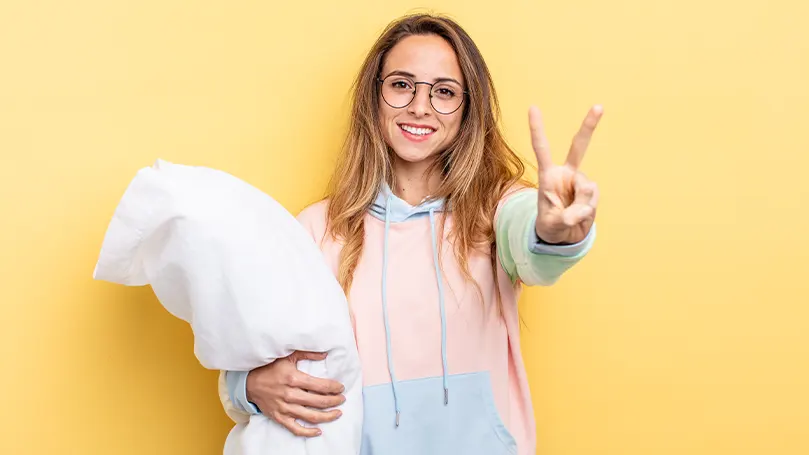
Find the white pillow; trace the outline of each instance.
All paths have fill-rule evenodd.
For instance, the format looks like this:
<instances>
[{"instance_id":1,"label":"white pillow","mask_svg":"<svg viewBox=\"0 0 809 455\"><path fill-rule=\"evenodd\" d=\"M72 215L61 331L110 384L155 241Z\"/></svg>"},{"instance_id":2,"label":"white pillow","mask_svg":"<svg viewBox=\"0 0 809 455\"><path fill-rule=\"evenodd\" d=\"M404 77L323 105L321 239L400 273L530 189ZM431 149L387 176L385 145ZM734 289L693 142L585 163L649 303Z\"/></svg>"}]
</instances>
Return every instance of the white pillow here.
<instances>
[{"instance_id":1,"label":"white pillow","mask_svg":"<svg viewBox=\"0 0 809 455\"><path fill-rule=\"evenodd\" d=\"M139 170L116 209L105 236L94 274L96 279L132 286L151 285L160 303L173 315L189 323L193 331L195 356L206 369L248 371L300 350L329 353L325 362L300 361L299 369L315 376L336 380L345 386L346 401L340 408L344 415L334 422L320 425L324 435L311 439L299 438L264 416L252 416L248 424L238 424L230 433L227 445L240 454L319 454L352 455L359 454L362 422L362 375L346 297L311 237L292 215L268 195L229 174L209 168L180 165L158 160L154 166Z\"/></svg>"}]
</instances>

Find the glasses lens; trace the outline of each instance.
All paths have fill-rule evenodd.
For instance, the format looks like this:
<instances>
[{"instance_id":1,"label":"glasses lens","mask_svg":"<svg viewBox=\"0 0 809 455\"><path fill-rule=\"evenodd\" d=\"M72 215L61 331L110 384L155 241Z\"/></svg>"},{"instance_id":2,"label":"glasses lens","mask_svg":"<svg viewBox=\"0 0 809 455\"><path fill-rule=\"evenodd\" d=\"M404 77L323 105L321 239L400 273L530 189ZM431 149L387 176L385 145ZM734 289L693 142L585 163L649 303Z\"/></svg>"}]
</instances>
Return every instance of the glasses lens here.
<instances>
[{"instance_id":1,"label":"glasses lens","mask_svg":"<svg viewBox=\"0 0 809 455\"><path fill-rule=\"evenodd\" d=\"M386 78L382 84L382 95L385 101L394 108L401 108L407 106L413 99L415 91L415 82L406 77L393 75Z\"/></svg>"},{"instance_id":2,"label":"glasses lens","mask_svg":"<svg viewBox=\"0 0 809 455\"><path fill-rule=\"evenodd\" d=\"M461 105L463 101L463 90L461 86L452 82L439 82L432 87L431 96L431 102L434 108L437 112L447 114L455 112Z\"/></svg>"}]
</instances>

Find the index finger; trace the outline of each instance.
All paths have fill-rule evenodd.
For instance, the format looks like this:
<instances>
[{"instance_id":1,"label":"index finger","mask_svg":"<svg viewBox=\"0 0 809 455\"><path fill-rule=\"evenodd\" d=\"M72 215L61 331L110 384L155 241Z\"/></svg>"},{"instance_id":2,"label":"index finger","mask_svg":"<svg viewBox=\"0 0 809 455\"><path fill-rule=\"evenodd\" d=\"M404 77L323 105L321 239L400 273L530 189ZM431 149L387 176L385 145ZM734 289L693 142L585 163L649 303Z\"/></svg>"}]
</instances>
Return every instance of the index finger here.
<instances>
[{"instance_id":1,"label":"index finger","mask_svg":"<svg viewBox=\"0 0 809 455\"><path fill-rule=\"evenodd\" d=\"M345 389L343 385L336 381L315 377L299 371L294 376L290 385L296 387L313 392L325 395L333 395L342 393Z\"/></svg>"},{"instance_id":2,"label":"index finger","mask_svg":"<svg viewBox=\"0 0 809 455\"><path fill-rule=\"evenodd\" d=\"M568 165L576 169L580 166L590 142L594 131L603 113L603 109L600 105L596 105L589 111L576 135L575 135L569 152L566 161Z\"/></svg>"},{"instance_id":3,"label":"index finger","mask_svg":"<svg viewBox=\"0 0 809 455\"><path fill-rule=\"evenodd\" d=\"M550 168L553 164L548 142L545 133L540 110L535 106L531 106L529 110L529 125L531 133L532 146L535 152L538 167L540 171Z\"/></svg>"}]
</instances>

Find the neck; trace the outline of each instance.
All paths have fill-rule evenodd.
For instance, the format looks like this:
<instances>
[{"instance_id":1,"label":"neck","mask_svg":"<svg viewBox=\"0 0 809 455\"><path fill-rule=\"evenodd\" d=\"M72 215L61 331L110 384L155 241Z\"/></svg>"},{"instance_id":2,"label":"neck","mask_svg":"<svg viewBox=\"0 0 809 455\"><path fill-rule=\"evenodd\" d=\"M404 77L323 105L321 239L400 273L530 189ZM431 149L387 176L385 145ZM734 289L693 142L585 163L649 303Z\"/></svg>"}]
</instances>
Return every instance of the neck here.
<instances>
[{"instance_id":1,"label":"neck","mask_svg":"<svg viewBox=\"0 0 809 455\"><path fill-rule=\"evenodd\" d=\"M426 160L416 163L410 163L395 157L393 169L395 179L395 183L392 190L395 195L414 207L419 204L427 197L433 195L440 185L441 179L438 173L427 174L427 170L434 160Z\"/></svg>"}]
</instances>

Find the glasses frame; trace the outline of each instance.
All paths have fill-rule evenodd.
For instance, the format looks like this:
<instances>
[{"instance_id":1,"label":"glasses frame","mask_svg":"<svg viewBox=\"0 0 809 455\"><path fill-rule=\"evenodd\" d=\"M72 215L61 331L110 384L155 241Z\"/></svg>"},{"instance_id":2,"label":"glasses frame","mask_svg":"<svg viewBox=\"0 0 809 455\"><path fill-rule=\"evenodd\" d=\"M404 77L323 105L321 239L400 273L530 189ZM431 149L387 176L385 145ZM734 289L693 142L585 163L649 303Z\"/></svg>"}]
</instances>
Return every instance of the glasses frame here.
<instances>
[{"instance_id":1,"label":"glasses frame","mask_svg":"<svg viewBox=\"0 0 809 455\"><path fill-rule=\"evenodd\" d=\"M458 111L463 106L467 96L469 96L468 90L462 90L463 97L457 108L449 112L442 112L435 107L433 103L432 87L436 84L422 81L415 81L408 77L397 74L391 74L384 78L377 77L377 82L380 83L380 96L387 105L395 109L403 109L410 105L416 97L418 85L426 85L430 87L429 95L431 108L437 113L443 115L450 115ZM408 103L402 106L395 106L386 100L383 93L382 94L385 79L396 76L401 77L411 80L413 82L414 86L411 99Z\"/></svg>"}]
</instances>

